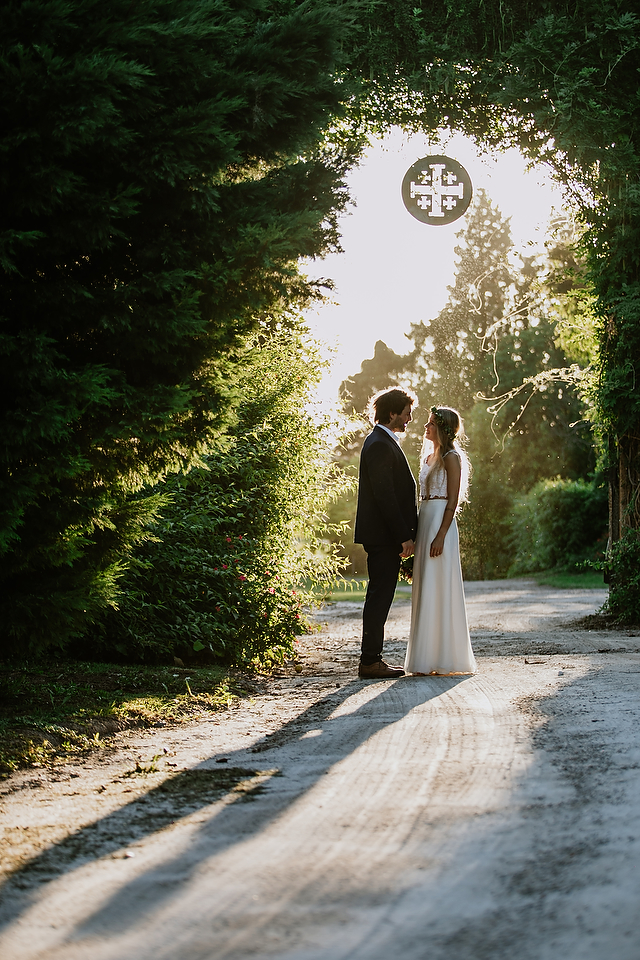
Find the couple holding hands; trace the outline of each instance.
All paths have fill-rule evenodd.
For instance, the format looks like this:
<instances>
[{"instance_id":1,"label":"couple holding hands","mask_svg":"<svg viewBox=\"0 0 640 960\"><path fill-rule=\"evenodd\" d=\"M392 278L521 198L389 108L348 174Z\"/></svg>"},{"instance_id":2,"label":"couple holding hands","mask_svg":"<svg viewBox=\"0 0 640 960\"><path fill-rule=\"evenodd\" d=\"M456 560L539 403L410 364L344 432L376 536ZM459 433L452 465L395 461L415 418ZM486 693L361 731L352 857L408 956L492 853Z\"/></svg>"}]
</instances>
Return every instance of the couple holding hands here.
<instances>
[{"instance_id":1,"label":"couple holding hands","mask_svg":"<svg viewBox=\"0 0 640 960\"><path fill-rule=\"evenodd\" d=\"M365 441L361 452L358 498L354 540L365 547L369 578L363 613L363 633L359 677L366 679L393 679L408 673L416 675L458 675L475 673L476 665L469 637L460 561L458 531L455 517L459 504L467 498L469 461L459 441L465 438L459 413L449 407L432 407L425 429L419 477L420 511L418 516L416 497L416 483L398 439L406 430L416 398L401 388L390 388L375 395L370 402L371 419L376 425ZM394 597L402 558L414 555L411 625L404 669L389 666L382 658L385 623Z\"/></svg>"}]
</instances>

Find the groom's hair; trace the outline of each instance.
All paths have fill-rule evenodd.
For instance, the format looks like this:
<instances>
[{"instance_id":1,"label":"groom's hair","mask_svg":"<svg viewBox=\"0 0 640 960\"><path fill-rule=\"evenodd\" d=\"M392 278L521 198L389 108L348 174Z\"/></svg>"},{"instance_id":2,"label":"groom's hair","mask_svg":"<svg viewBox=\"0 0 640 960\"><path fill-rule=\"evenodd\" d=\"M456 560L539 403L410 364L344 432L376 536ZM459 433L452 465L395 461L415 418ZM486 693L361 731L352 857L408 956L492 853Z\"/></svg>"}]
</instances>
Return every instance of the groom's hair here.
<instances>
[{"instance_id":1,"label":"groom's hair","mask_svg":"<svg viewBox=\"0 0 640 960\"><path fill-rule=\"evenodd\" d=\"M413 407L417 402L416 396L398 387L389 387L375 394L370 400L368 406L370 420L375 423L387 424L393 415L401 413L409 403Z\"/></svg>"}]
</instances>

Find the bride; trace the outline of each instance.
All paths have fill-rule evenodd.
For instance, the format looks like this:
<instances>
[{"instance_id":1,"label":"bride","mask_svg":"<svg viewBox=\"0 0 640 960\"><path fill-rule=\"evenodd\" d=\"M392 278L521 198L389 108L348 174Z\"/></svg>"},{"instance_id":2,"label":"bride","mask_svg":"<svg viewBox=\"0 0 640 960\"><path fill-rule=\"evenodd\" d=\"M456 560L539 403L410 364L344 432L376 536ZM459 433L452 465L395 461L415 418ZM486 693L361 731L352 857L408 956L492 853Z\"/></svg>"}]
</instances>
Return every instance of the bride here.
<instances>
[{"instance_id":1,"label":"bride","mask_svg":"<svg viewBox=\"0 0 640 960\"><path fill-rule=\"evenodd\" d=\"M460 502L466 501L470 468L468 459L459 442L465 439L462 421L457 411L447 407L433 407L425 431L419 478L421 501L413 571L411 627L405 662L405 673L447 675L473 674L477 668L469 637L459 552L459 537L455 516Z\"/></svg>"}]
</instances>

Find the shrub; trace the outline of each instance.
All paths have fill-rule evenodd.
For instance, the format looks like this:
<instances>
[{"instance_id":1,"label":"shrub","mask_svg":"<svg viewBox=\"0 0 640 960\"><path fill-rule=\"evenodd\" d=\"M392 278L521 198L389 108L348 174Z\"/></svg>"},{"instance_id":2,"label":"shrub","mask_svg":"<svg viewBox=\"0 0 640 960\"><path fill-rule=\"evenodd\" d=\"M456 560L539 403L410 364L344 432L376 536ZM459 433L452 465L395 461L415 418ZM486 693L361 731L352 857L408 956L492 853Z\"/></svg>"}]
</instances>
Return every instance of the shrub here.
<instances>
[{"instance_id":1,"label":"shrub","mask_svg":"<svg viewBox=\"0 0 640 960\"><path fill-rule=\"evenodd\" d=\"M130 658L152 660L199 655L234 664L274 662L292 650L294 637L308 629L303 610L316 585L332 583L339 565L335 552L320 539L328 532L324 513L327 502L344 487L339 474L330 472L330 439L304 408L310 386L317 379L318 357L296 337L286 334L255 343L246 365L239 404L238 420L226 449L205 457L203 464L186 475L169 479L162 517L149 528L153 536L137 550L132 567L122 578L123 595L117 611L109 617L104 635L96 642Z\"/></svg>"},{"instance_id":2,"label":"shrub","mask_svg":"<svg viewBox=\"0 0 640 960\"><path fill-rule=\"evenodd\" d=\"M609 596L602 611L612 615L619 624L640 624L640 530L628 529L620 540L616 542L608 553L603 566L608 575L609 587Z\"/></svg>"},{"instance_id":3,"label":"shrub","mask_svg":"<svg viewBox=\"0 0 640 960\"><path fill-rule=\"evenodd\" d=\"M459 518L461 563L465 580L493 579L506 576L511 557L509 542L512 493L496 471L492 472L478 457L474 463L470 501L462 506Z\"/></svg>"},{"instance_id":4,"label":"shrub","mask_svg":"<svg viewBox=\"0 0 640 960\"><path fill-rule=\"evenodd\" d=\"M607 493L605 489L583 480L558 479L539 481L529 493L515 501L511 541L516 556L509 570L511 576L552 569L574 570L586 560L596 560L602 553L607 526Z\"/></svg>"}]
</instances>

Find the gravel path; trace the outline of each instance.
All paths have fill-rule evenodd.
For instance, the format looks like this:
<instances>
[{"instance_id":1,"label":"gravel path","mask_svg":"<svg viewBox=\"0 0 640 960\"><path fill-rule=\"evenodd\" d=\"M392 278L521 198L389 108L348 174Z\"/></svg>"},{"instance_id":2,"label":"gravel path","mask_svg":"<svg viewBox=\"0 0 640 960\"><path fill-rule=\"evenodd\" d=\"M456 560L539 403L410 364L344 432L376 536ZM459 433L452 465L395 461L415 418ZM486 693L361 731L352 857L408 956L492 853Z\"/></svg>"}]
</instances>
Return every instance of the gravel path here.
<instances>
[{"instance_id":1,"label":"gravel path","mask_svg":"<svg viewBox=\"0 0 640 960\"><path fill-rule=\"evenodd\" d=\"M525 580L466 584L470 624L480 669L474 678L405 678L391 683L356 680L360 607L339 603L320 612L321 630L301 643L304 672L284 671L264 693L213 720L184 727L118 735L112 748L88 762L17 774L3 784L1 800L7 871L0 914L0 956L5 960L390 960L636 960L640 956L638 855L640 851L640 637L636 632L586 631L573 623L601 606L605 591L554 591ZM409 601L399 601L393 608L385 651L390 661L401 662L409 624ZM136 761L148 772L135 774Z\"/></svg>"}]
</instances>

